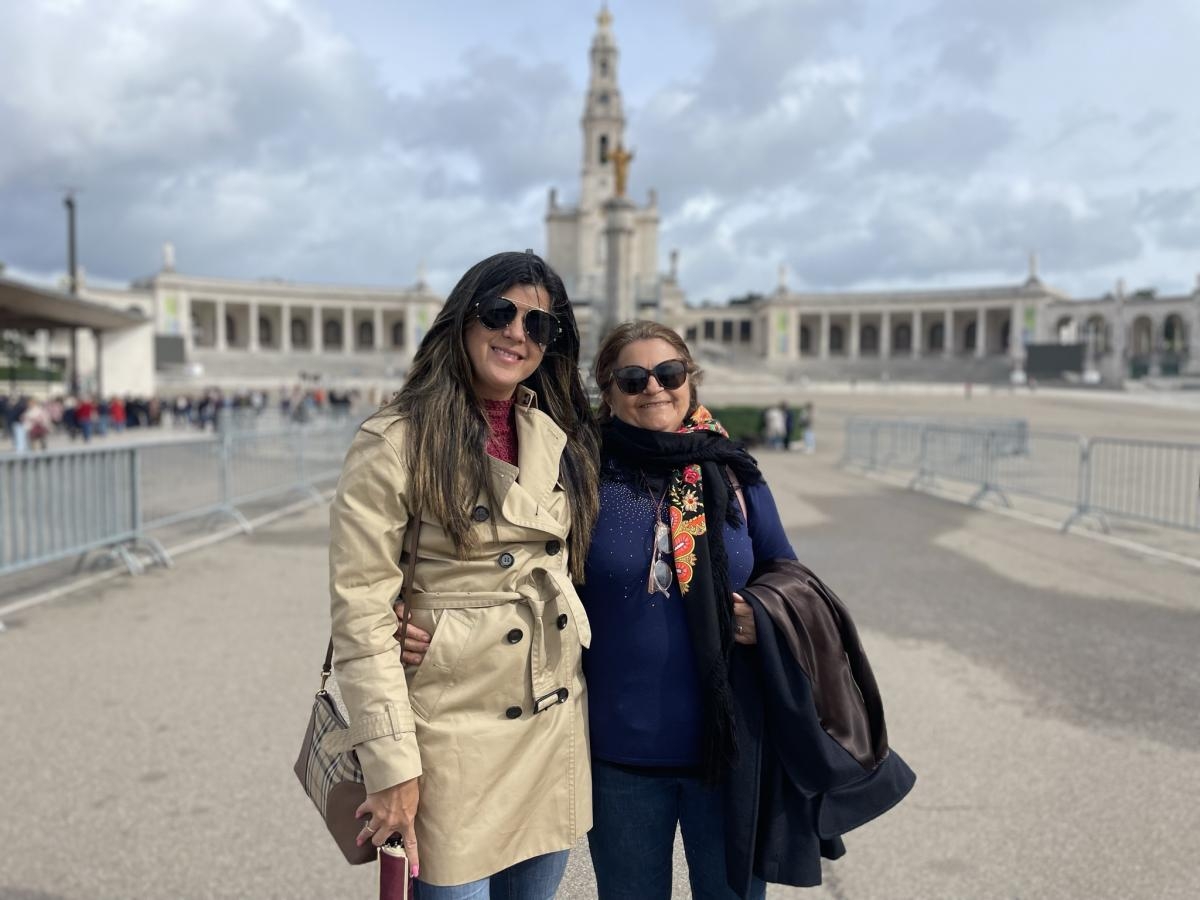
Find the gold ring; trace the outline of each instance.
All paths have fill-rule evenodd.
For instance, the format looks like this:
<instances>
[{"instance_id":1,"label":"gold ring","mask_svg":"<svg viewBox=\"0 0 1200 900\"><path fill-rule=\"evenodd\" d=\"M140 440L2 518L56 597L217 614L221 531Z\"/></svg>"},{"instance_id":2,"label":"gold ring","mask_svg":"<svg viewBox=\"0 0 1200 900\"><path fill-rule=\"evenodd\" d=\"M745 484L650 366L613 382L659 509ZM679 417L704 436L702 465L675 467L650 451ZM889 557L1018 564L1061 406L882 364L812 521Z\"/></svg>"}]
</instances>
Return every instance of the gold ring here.
<instances>
[{"instance_id":1,"label":"gold ring","mask_svg":"<svg viewBox=\"0 0 1200 900\"><path fill-rule=\"evenodd\" d=\"M368 824L364 824L363 828L369 833L374 834L377 830L377 828L373 828Z\"/></svg>"}]
</instances>

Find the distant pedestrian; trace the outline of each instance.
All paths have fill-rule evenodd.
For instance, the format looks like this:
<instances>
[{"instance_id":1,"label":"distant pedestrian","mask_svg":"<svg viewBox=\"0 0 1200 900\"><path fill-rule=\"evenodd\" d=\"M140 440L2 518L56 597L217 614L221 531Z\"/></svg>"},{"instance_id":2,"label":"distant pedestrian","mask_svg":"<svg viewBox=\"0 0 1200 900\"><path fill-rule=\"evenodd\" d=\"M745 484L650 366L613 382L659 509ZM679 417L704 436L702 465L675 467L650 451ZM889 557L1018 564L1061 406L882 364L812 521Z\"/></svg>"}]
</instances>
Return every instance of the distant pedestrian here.
<instances>
[{"instance_id":1,"label":"distant pedestrian","mask_svg":"<svg viewBox=\"0 0 1200 900\"><path fill-rule=\"evenodd\" d=\"M78 398L72 395L66 398L63 403L61 421L63 426L66 430L72 443L79 435L80 431L78 421Z\"/></svg>"},{"instance_id":2,"label":"distant pedestrian","mask_svg":"<svg viewBox=\"0 0 1200 900\"><path fill-rule=\"evenodd\" d=\"M787 424L784 404L782 402L777 406L768 407L763 414L763 440L770 449L784 449Z\"/></svg>"},{"instance_id":3,"label":"distant pedestrian","mask_svg":"<svg viewBox=\"0 0 1200 900\"><path fill-rule=\"evenodd\" d=\"M9 404L6 419L7 429L13 443L13 451L17 453L25 453L28 449L28 435L24 417L29 404L28 398L24 396L19 396L16 401Z\"/></svg>"},{"instance_id":4,"label":"distant pedestrian","mask_svg":"<svg viewBox=\"0 0 1200 900\"><path fill-rule=\"evenodd\" d=\"M801 432L805 453L811 454L815 452L815 438L813 408L813 403L809 402L803 405L799 414L798 423L798 427Z\"/></svg>"},{"instance_id":5,"label":"distant pedestrian","mask_svg":"<svg viewBox=\"0 0 1200 900\"><path fill-rule=\"evenodd\" d=\"M80 433L85 443L90 442L95 424L96 406L92 398L86 396L80 399L75 411L76 422Z\"/></svg>"},{"instance_id":6,"label":"distant pedestrian","mask_svg":"<svg viewBox=\"0 0 1200 900\"><path fill-rule=\"evenodd\" d=\"M120 433L124 431L126 426L126 403L121 397L113 397L109 403L109 415L114 432Z\"/></svg>"},{"instance_id":7,"label":"distant pedestrian","mask_svg":"<svg viewBox=\"0 0 1200 900\"><path fill-rule=\"evenodd\" d=\"M45 406L35 399L30 401L22 417L22 422L26 429L29 446L43 450L47 450L47 438L51 430L52 422L49 411Z\"/></svg>"},{"instance_id":8,"label":"distant pedestrian","mask_svg":"<svg viewBox=\"0 0 1200 900\"><path fill-rule=\"evenodd\" d=\"M109 402L100 397L95 400L94 426L97 434L102 437L107 435L111 422L110 407Z\"/></svg>"}]
</instances>

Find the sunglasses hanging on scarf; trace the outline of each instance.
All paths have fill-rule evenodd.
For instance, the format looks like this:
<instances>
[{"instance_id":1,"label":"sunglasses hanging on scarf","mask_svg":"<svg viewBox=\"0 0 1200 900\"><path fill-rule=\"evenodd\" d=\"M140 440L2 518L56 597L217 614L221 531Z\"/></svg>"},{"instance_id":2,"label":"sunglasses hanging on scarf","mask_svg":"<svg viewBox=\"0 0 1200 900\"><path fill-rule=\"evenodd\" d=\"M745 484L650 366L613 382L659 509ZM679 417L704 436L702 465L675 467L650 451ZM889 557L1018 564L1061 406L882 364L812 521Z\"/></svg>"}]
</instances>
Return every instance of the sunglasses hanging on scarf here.
<instances>
[{"instance_id":1,"label":"sunglasses hanging on scarf","mask_svg":"<svg viewBox=\"0 0 1200 900\"><path fill-rule=\"evenodd\" d=\"M494 296L478 301L472 311L482 325L489 330L498 331L508 327L516 318L520 307L511 300L502 296ZM522 326L526 335L545 350L556 340L562 330L556 316L549 312L533 307L525 308L522 320Z\"/></svg>"}]
</instances>

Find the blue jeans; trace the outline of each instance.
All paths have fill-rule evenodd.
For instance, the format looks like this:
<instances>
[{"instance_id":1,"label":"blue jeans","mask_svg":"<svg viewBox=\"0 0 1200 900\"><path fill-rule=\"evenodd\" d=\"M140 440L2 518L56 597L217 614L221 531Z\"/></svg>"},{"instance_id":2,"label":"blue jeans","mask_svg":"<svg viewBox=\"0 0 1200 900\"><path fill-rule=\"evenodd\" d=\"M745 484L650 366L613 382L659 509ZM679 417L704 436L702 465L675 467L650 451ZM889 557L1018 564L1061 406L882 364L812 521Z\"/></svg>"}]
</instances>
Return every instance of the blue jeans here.
<instances>
[{"instance_id":1,"label":"blue jeans","mask_svg":"<svg viewBox=\"0 0 1200 900\"><path fill-rule=\"evenodd\" d=\"M666 900L671 897L673 852L677 824L681 829L693 900L734 900L738 896L727 886L725 858L724 812L720 789L706 788L699 778L638 773L593 759L593 829L587 834L600 900ZM765 883L755 877L749 897L759 900L765 896Z\"/></svg>"},{"instance_id":2,"label":"blue jeans","mask_svg":"<svg viewBox=\"0 0 1200 900\"><path fill-rule=\"evenodd\" d=\"M515 864L491 876L467 884L451 886L437 886L414 879L414 900L553 900L566 867L569 851L564 850L535 857Z\"/></svg>"}]
</instances>

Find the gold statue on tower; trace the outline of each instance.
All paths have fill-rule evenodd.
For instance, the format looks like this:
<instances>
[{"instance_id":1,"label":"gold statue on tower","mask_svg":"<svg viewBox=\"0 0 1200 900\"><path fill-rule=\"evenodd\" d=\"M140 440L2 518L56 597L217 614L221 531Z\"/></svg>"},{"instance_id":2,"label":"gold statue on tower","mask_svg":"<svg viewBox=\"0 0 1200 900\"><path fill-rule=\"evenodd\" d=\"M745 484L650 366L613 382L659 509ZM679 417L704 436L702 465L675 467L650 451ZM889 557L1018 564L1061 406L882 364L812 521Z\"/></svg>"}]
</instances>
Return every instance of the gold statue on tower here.
<instances>
[{"instance_id":1,"label":"gold statue on tower","mask_svg":"<svg viewBox=\"0 0 1200 900\"><path fill-rule=\"evenodd\" d=\"M629 165L634 156L633 151L626 151L622 144L618 143L617 147L609 154L613 164L615 179L615 197L624 197L626 192Z\"/></svg>"}]
</instances>

